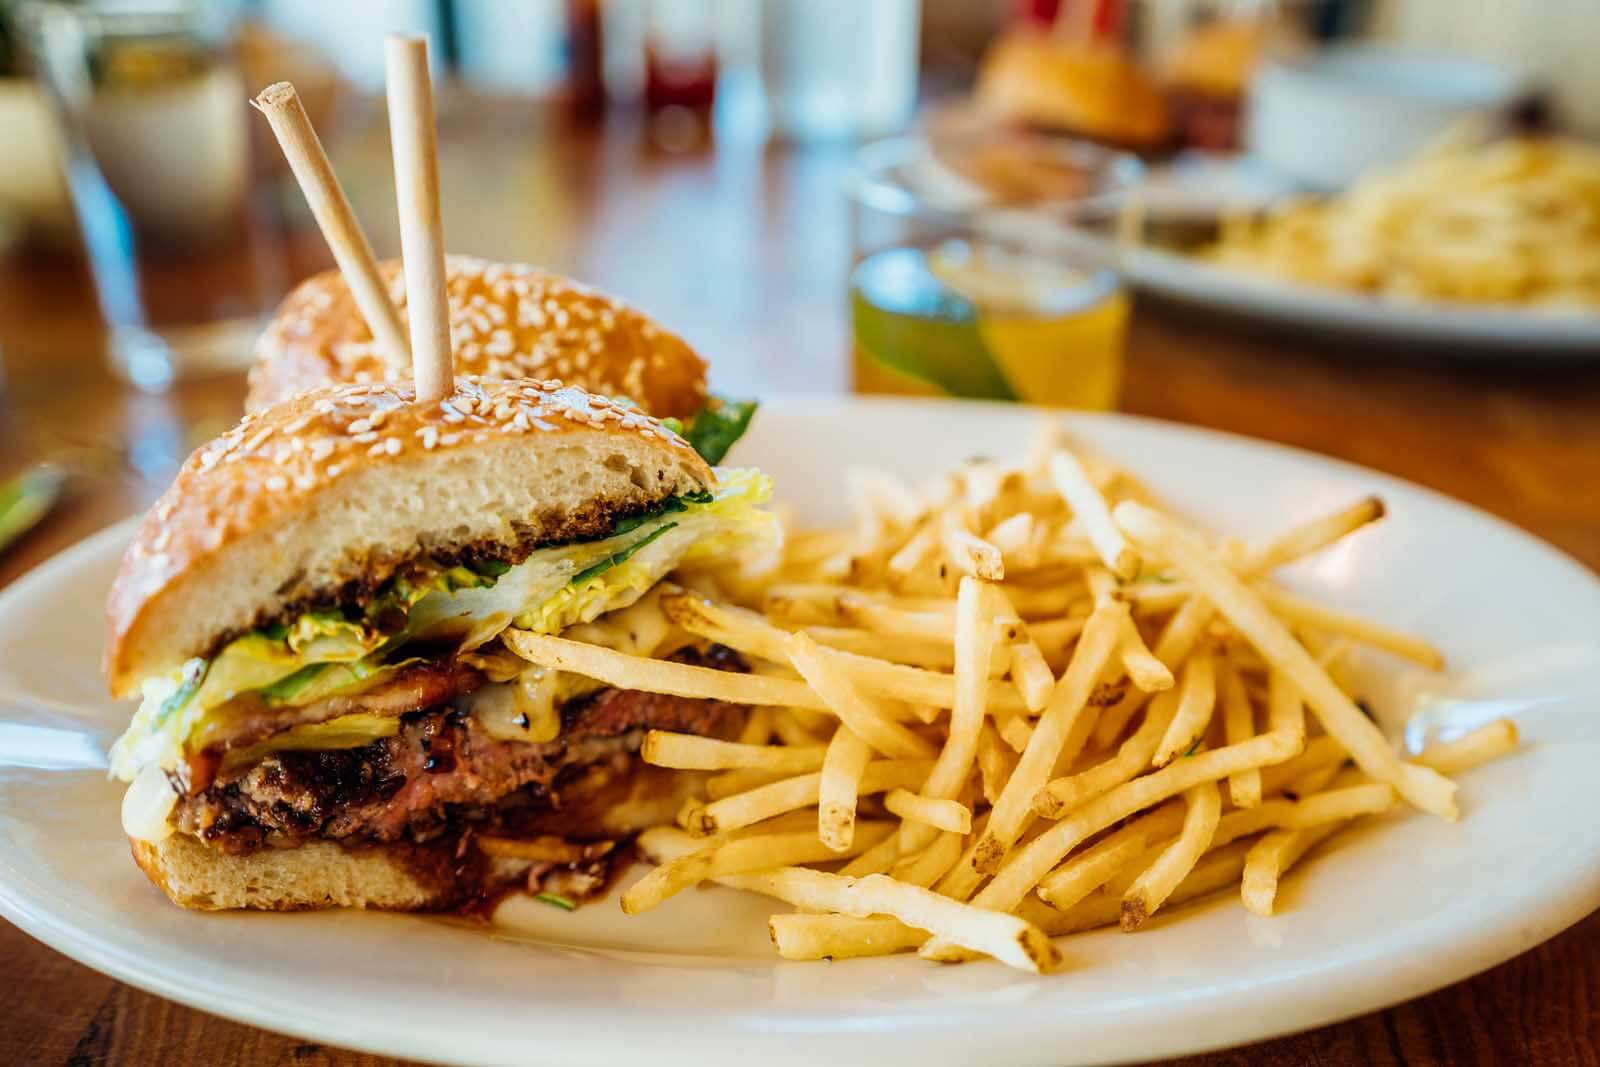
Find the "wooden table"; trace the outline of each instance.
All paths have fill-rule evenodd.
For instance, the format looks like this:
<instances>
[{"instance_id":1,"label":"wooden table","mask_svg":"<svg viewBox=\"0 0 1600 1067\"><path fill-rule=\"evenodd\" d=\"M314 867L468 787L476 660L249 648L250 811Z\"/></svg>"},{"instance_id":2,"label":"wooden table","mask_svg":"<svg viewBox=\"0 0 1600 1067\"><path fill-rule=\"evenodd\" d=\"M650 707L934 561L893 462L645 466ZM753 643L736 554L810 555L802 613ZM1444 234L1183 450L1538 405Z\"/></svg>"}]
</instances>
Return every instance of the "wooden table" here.
<instances>
[{"instance_id":1,"label":"wooden table","mask_svg":"<svg viewBox=\"0 0 1600 1067\"><path fill-rule=\"evenodd\" d=\"M763 393L841 389L845 379L844 278L849 256L848 218L837 191L844 149L785 150L737 141L712 154L667 155L650 148L636 125L618 121L599 134L522 106L446 97L442 122L447 235L453 249L544 262L637 301L694 341L715 362L715 378L731 389ZM1315 450L1411 479L1495 512L1600 569L1600 371L1428 364L1393 349L1348 350L1302 339L1259 337L1175 309L1141 304L1136 313L1122 407L1129 411L1229 430ZM87 469L70 500L40 529L0 559L0 581L8 581L66 545L150 502L199 428L219 429L236 415L243 389L237 376L186 385L165 398L133 394L106 374L87 275L76 262L33 255L0 263L0 347L9 380L0 408L0 475L52 454ZM1567 933L1479 977L1381 1013L1257 1046L1186 1060L1194 1064L1584 1063L1600 1060L1600 916L1592 916ZM94 973L0 923L0 1063L136 1064L159 1062L376 1064L391 1061L314 1046L178 1007ZM382 128L357 116L336 155L379 249L396 249ZM300 238L289 256L297 276L327 261L314 238Z\"/></svg>"}]
</instances>

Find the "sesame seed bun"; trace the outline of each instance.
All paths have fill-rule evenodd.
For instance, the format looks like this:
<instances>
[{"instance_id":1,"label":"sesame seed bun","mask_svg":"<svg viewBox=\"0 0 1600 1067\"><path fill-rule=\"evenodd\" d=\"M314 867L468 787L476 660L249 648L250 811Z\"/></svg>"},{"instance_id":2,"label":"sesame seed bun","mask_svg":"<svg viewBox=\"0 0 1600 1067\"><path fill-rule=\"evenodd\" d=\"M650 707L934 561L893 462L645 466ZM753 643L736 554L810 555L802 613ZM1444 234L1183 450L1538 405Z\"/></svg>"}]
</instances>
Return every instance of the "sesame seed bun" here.
<instances>
[{"instance_id":1,"label":"sesame seed bun","mask_svg":"<svg viewBox=\"0 0 1600 1067\"><path fill-rule=\"evenodd\" d=\"M975 93L978 108L996 118L1080 136L1142 152L1161 148L1170 133L1164 96L1156 82L1145 74L1122 47L1104 41L1087 44L1046 33L1024 31L1005 34L989 49L980 68Z\"/></svg>"},{"instance_id":2,"label":"sesame seed bun","mask_svg":"<svg viewBox=\"0 0 1600 1067\"><path fill-rule=\"evenodd\" d=\"M138 528L109 594L106 672L114 694L131 695L141 680L209 652L221 641L296 609L381 583L404 563L426 553L447 558L468 550L519 559L540 544L607 533L618 517L714 484L713 472L687 444L647 415L557 381L496 381L460 377L451 398L419 406L409 383L323 387L245 417L236 427L195 452Z\"/></svg>"},{"instance_id":3,"label":"sesame seed bun","mask_svg":"<svg viewBox=\"0 0 1600 1067\"><path fill-rule=\"evenodd\" d=\"M621 301L527 265L494 263L466 256L450 256L446 265L449 312L456 373L495 379L558 378L604 396L628 397L654 416L689 417L706 403L705 362L681 339ZM389 354L378 349L339 271L328 271L302 282L286 299L257 343L245 410L255 411L324 384L410 379L410 363L391 364ZM380 265L403 321L406 316L404 278L398 260Z\"/></svg>"}]
</instances>

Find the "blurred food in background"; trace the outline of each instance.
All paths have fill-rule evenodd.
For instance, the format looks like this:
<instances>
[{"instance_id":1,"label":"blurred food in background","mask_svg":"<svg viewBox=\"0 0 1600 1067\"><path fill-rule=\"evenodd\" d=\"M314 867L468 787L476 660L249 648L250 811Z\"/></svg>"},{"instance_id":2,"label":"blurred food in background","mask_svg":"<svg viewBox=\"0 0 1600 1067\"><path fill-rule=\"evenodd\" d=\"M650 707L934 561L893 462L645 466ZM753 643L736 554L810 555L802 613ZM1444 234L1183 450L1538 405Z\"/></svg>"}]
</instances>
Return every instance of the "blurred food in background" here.
<instances>
[{"instance_id":1,"label":"blurred food in background","mask_svg":"<svg viewBox=\"0 0 1600 1067\"><path fill-rule=\"evenodd\" d=\"M1269 44L1269 36L1279 24L1270 6L1252 7L1242 12L1225 12L1204 21L1187 32L1162 60L1162 72L1172 124L1180 144L1204 149L1231 150L1238 147L1245 95Z\"/></svg>"},{"instance_id":2,"label":"blurred food in background","mask_svg":"<svg viewBox=\"0 0 1600 1067\"><path fill-rule=\"evenodd\" d=\"M1220 240L1202 253L1219 264L1296 283L1330 287L1390 298L1592 311L1600 307L1600 148L1563 138L1489 141L1463 136L1426 151L1401 167L1369 173L1346 191L1333 197L1290 201L1260 218L1236 218L1225 223Z\"/></svg>"},{"instance_id":3,"label":"blurred food in background","mask_svg":"<svg viewBox=\"0 0 1600 1067\"><path fill-rule=\"evenodd\" d=\"M1084 143L1006 131L991 135L948 139L905 138L871 145L861 151L852 187L857 261L850 279L854 387L861 392L957 396L1107 410L1116 404L1129 310L1109 242L1082 240L1085 235L1109 236L1128 223L1126 194L1139 177L1138 160Z\"/></svg>"},{"instance_id":4,"label":"blurred food in background","mask_svg":"<svg viewBox=\"0 0 1600 1067\"><path fill-rule=\"evenodd\" d=\"M1119 41L1107 36L1025 26L1005 32L988 51L979 70L974 96L979 112L998 121L1032 129L1069 134L1144 153L1153 153L1167 145L1170 129L1165 99L1160 87Z\"/></svg>"}]
</instances>

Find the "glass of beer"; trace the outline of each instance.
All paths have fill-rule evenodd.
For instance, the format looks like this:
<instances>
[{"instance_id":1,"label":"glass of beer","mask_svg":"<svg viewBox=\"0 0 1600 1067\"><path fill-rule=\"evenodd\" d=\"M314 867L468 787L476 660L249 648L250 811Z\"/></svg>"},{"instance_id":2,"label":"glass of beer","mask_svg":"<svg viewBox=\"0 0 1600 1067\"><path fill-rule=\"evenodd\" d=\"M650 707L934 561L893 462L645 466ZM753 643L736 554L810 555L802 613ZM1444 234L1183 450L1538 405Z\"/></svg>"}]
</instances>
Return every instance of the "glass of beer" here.
<instances>
[{"instance_id":1,"label":"glass of beer","mask_svg":"<svg viewBox=\"0 0 1600 1067\"><path fill-rule=\"evenodd\" d=\"M855 260L850 282L854 386L857 392L952 396L1101 410L1116 406L1130 305L1118 272L1119 249L1135 238L1139 219L1136 190L1143 169L1136 158L1085 143L1033 133L999 130L958 136L897 138L862 148L851 181Z\"/></svg>"}]
</instances>

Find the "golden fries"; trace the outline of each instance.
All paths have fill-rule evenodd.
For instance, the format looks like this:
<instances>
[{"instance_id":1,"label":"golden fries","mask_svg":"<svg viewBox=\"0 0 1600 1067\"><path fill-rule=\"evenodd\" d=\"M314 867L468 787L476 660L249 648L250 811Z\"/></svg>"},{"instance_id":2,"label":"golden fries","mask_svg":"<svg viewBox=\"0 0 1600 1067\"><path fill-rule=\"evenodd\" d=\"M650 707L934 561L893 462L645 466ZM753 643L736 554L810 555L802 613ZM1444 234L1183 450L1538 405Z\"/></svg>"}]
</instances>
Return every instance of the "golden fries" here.
<instances>
[{"instance_id":1,"label":"golden fries","mask_svg":"<svg viewBox=\"0 0 1600 1067\"><path fill-rule=\"evenodd\" d=\"M847 725L841 724L827 747L818 784L818 836L832 851L843 852L852 845L857 801L862 778L871 755L871 748Z\"/></svg>"},{"instance_id":2,"label":"golden fries","mask_svg":"<svg viewBox=\"0 0 1600 1067\"><path fill-rule=\"evenodd\" d=\"M694 836L703 837L747 826L784 813L819 803L822 772L782 780L716 801L694 810L685 821L685 828ZM867 764L860 776L857 795L869 795L897 787L913 787L923 782L932 766L926 761L879 761Z\"/></svg>"},{"instance_id":3,"label":"golden fries","mask_svg":"<svg viewBox=\"0 0 1600 1067\"><path fill-rule=\"evenodd\" d=\"M803 633L795 633L786 640L785 649L792 663L809 685L820 694L842 723L850 728L854 735L889 758L931 758L935 751L932 745L895 720L896 710L883 701L860 690L824 650Z\"/></svg>"},{"instance_id":4,"label":"golden fries","mask_svg":"<svg viewBox=\"0 0 1600 1067\"><path fill-rule=\"evenodd\" d=\"M816 770L822 766L824 749L817 747L795 747L727 742L701 736L651 730L645 737L640 750L641 757L646 763L675 769L714 770L749 769L778 774L794 775Z\"/></svg>"},{"instance_id":5,"label":"golden fries","mask_svg":"<svg viewBox=\"0 0 1600 1067\"><path fill-rule=\"evenodd\" d=\"M1069 506L1084 532L1109 571L1119 579L1130 580L1139 571L1139 558L1114 522L1106 502L1100 491L1090 480L1077 458L1065 450L1059 450L1050 456L1048 463L1049 474L1057 490Z\"/></svg>"},{"instance_id":6,"label":"golden fries","mask_svg":"<svg viewBox=\"0 0 1600 1067\"><path fill-rule=\"evenodd\" d=\"M882 874L856 879L790 866L762 874L742 875L727 880L731 885L782 899L799 907L819 908L864 918L876 915L889 915L908 926L924 930L956 946L993 957L1012 966L1040 974L1052 968L1060 956L1044 931L1016 916L961 904L928 890L895 881Z\"/></svg>"},{"instance_id":7,"label":"golden fries","mask_svg":"<svg viewBox=\"0 0 1600 1067\"><path fill-rule=\"evenodd\" d=\"M1121 926L1126 931L1134 930L1148 920L1192 870L1203 853L1209 848L1221 816L1221 795L1214 782L1207 782L1185 791L1187 810L1179 837L1137 878L1123 896Z\"/></svg>"},{"instance_id":8,"label":"golden fries","mask_svg":"<svg viewBox=\"0 0 1600 1067\"><path fill-rule=\"evenodd\" d=\"M897 919L885 916L856 917L851 915L790 913L774 915L769 919L769 932L777 952L782 958L792 960L825 960L884 955L917 947L929 937L928 933L905 925Z\"/></svg>"},{"instance_id":9,"label":"golden fries","mask_svg":"<svg viewBox=\"0 0 1600 1067\"><path fill-rule=\"evenodd\" d=\"M1281 879L1308 850L1352 821L1409 804L1453 816L1453 774L1509 752L1518 742L1513 724L1496 722L1403 761L1351 698L1343 650L1359 643L1436 667L1443 659L1427 641L1277 589L1268 573L1333 544L1384 516L1376 497L1300 522L1256 548L1205 533L1158 510L1128 474L1074 453L1055 428L1025 464L976 461L916 489L875 471L848 480L857 518L850 530L797 533L775 566L727 578L693 569L658 595L662 652L719 644L744 659L740 670L713 670L649 656L613 639L604 618L559 637L508 630L505 647L530 663L620 687L750 707L744 725L716 738L649 730L640 749L643 762L700 776L675 825L642 834L639 849L658 866L623 893L623 909L636 914L704 882L769 894L802 910L769 919L772 941L783 959L834 959L908 951L942 962L986 956L1038 973L1056 962L1050 936L1101 925L1140 929L1160 910L1231 885L1250 910L1270 915ZM488 837L486 853L561 861L583 847Z\"/></svg>"},{"instance_id":10,"label":"golden fries","mask_svg":"<svg viewBox=\"0 0 1600 1067\"><path fill-rule=\"evenodd\" d=\"M1455 787L1448 779L1427 768L1400 760L1374 725L1332 681L1273 614L1229 569L1213 558L1158 513L1142 505L1126 501L1117 508L1116 520L1136 541L1185 572L1187 578L1278 670L1282 670L1300 691L1326 729L1371 776L1394 785L1407 800L1426 811L1452 819L1456 817Z\"/></svg>"},{"instance_id":11,"label":"golden fries","mask_svg":"<svg viewBox=\"0 0 1600 1067\"><path fill-rule=\"evenodd\" d=\"M922 823L953 834L964 835L971 831L972 817L970 809L954 800L933 798L918 795L902 788L889 790L883 799L886 810L904 819Z\"/></svg>"}]
</instances>

